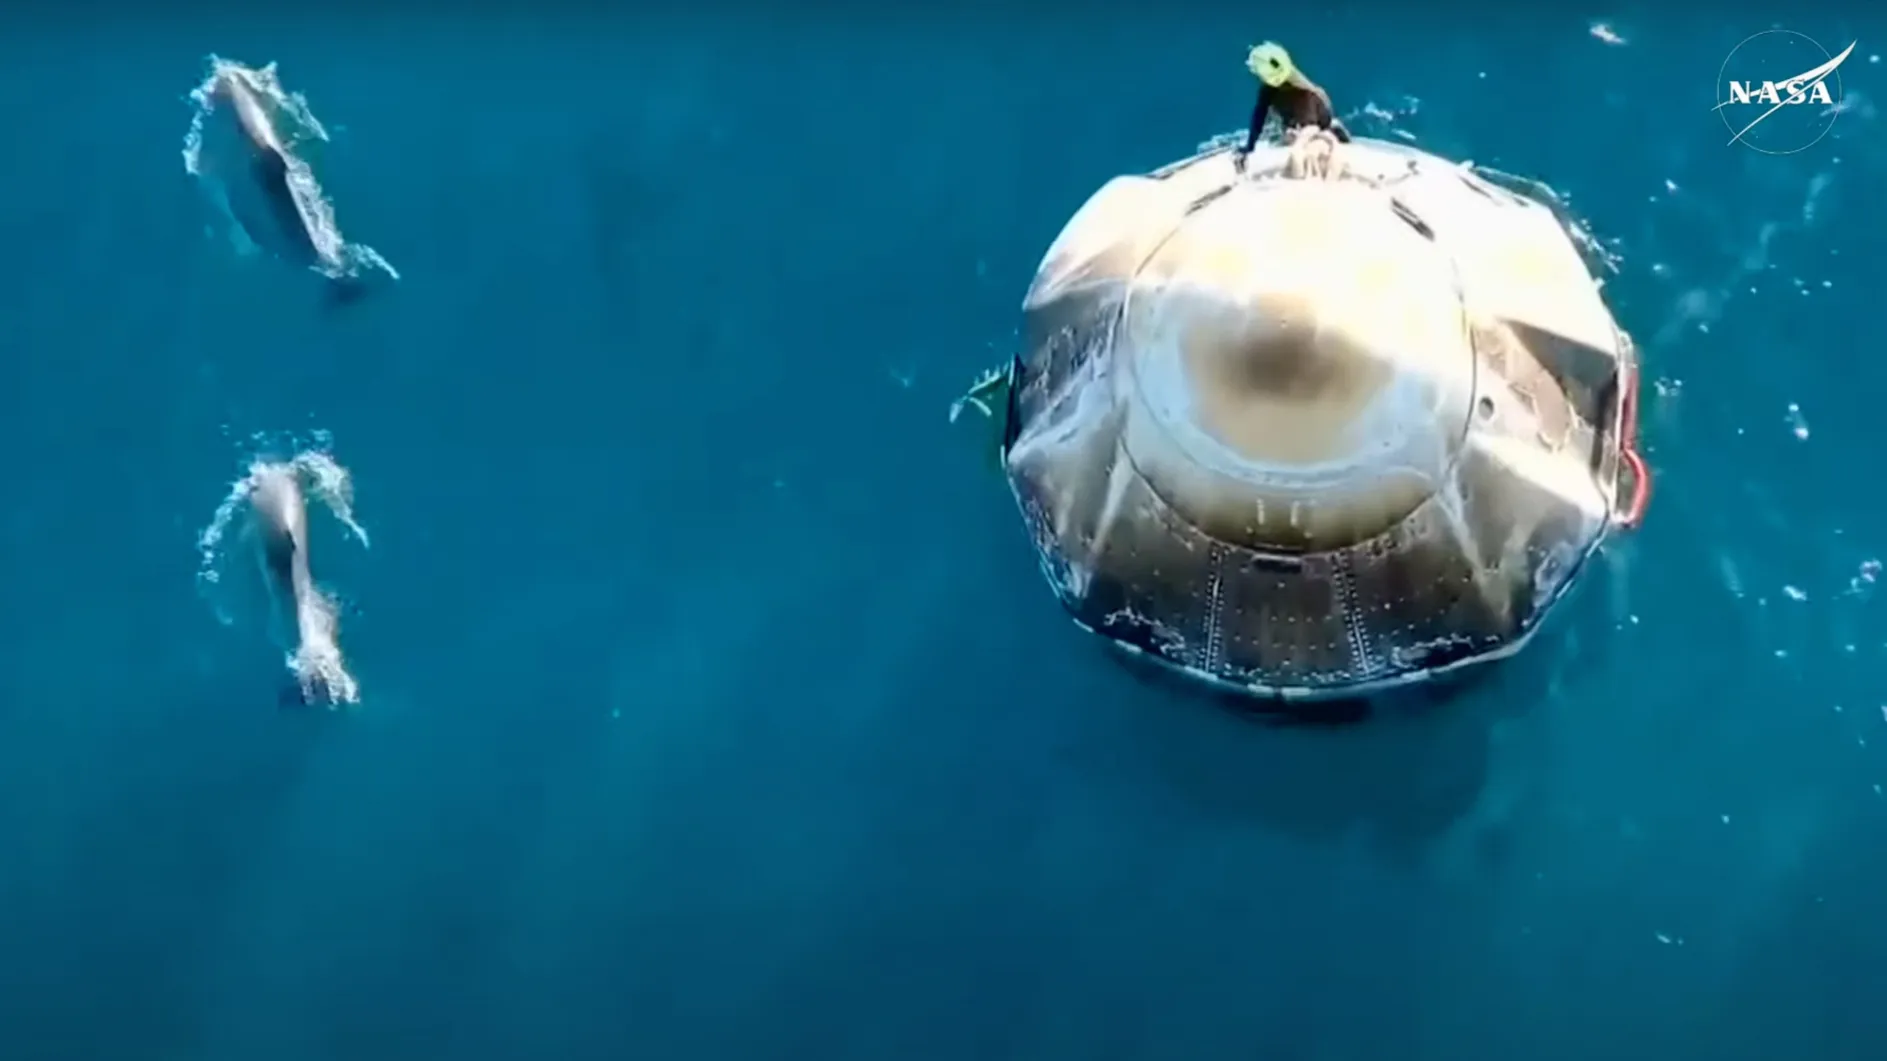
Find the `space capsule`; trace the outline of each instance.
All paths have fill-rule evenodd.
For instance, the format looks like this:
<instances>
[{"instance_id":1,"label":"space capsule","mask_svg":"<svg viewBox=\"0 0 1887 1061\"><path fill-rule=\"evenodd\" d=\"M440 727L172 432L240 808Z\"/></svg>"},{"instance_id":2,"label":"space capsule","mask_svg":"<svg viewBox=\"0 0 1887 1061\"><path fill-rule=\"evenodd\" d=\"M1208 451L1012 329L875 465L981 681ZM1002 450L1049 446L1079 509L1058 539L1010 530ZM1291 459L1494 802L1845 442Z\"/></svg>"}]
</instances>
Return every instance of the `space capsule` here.
<instances>
[{"instance_id":1,"label":"space capsule","mask_svg":"<svg viewBox=\"0 0 1887 1061\"><path fill-rule=\"evenodd\" d=\"M1558 202L1521 182L1396 143L1364 139L1340 145L1309 136L1290 145L1262 144L1241 165L1224 149L1107 183L1076 213L1050 247L1025 298L1022 350L984 397L999 403L1002 465L1051 587L1075 622L1131 653L1221 689L1261 699L1306 701L1359 697L1460 671L1522 650L1611 533L1638 524L1651 487L1636 441L1639 354L1604 302L1598 267Z\"/></svg>"}]
</instances>

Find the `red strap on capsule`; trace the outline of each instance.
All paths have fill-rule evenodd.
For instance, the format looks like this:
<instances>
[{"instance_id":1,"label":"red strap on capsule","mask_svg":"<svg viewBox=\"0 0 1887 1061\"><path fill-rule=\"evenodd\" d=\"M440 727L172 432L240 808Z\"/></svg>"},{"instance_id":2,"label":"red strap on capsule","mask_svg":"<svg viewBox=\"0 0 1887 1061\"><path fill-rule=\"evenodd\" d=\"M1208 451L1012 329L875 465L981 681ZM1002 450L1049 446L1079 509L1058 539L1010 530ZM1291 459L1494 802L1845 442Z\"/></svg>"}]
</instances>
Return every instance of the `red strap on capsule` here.
<instances>
[{"instance_id":1,"label":"red strap on capsule","mask_svg":"<svg viewBox=\"0 0 1887 1061\"><path fill-rule=\"evenodd\" d=\"M1628 502L1620 511L1617 522L1626 529L1636 529L1642 522L1651 497L1652 477L1647 464L1639 449L1639 403L1641 366L1634 365L1628 377L1622 398L1623 405L1621 421L1621 460L1630 470L1633 482L1631 494Z\"/></svg>"}]
</instances>

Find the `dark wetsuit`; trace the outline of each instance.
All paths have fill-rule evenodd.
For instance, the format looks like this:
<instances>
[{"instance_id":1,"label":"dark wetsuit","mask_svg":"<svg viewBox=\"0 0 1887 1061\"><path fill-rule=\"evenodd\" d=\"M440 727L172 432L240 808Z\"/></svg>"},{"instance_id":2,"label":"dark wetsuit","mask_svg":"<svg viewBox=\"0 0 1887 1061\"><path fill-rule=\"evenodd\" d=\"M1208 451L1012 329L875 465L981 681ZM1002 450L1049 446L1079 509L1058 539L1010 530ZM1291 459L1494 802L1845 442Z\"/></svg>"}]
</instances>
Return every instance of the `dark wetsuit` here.
<instances>
[{"instance_id":1,"label":"dark wetsuit","mask_svg":"<svg viewBox=\"0 0 1887 1061\"><path fill-rule=\"evenodd\" d=\"M1316 127L1329 131L1339 142L1349 143L1351 138L1346 128L1334 115L1330 98L1321 87L1298 74L1284 85L1276 88L1261 83L1243 150L1247 155L1255 147L1269 113L1274 109L1280 114L1286 136L1295 128Z\"/></svg>"}]
</instances>

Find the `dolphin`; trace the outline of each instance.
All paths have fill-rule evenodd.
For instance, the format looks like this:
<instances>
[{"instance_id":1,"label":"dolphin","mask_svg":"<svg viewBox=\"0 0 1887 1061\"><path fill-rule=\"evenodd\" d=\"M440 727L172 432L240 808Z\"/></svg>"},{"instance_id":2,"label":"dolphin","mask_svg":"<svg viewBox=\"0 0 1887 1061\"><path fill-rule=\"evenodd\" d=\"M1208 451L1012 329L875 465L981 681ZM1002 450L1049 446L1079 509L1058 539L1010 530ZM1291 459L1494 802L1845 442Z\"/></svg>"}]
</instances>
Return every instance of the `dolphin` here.
<instances>
[{"instance_id":1,"label":"dolphin","mask_svg":"<svg viewBox=\"0 0 1887 1061\"><path fill-rule=\"evenodd\" d=\"M308 529L306 504L297 469L289 464L262 464L252 472L249 498L259 545L259 557L275 607L285 612L292 610L297 643L295 659L311 663L339 660L331 604L321 595L312 578L308 556ZM298 703L304 706L327 702L327 689L304 674L296 691L283 697L284 704Z\"/></svg>"},{"instance_id":2,"label":"dolphin","mask_svg":"<svg viewBox=\"0 0 1887 1061\"><path fill-rule=\"evenodd\" d=\"M293 468L279 465L264 465L255 471L249 498L260 537L263 565L275 588L284 592L291 599L300 595L311 580L306 550L307 520L305 500Z\"/></svg>"},{"instance_id":3,"label":"dolphin","mask_svg":"<svg viewBox=\"0 0 1887 1061\"><path fill-rule=\"evenodd\" d=\"M365 292L358 280L338 275L343 263L316 241L313 220L306 214L293 181L290 152L282 140L267 104L251 83L247 70L232 66L218 70L211 89L211 99L230 108L247 152L246 166L247 188L233 189L229 199L231 210L255 243L274 248L285 257L307 267L318 267L330 274L330 300L337 303L351 302Z\"/></svg>"},{"instance_id":4,"label":"dolphin","mask_svg":"<svg viewBox=\"0 0 1887 1061\"><path fill-rule=\"evenodd\" d=\"M211 89L211 99L230 108L247 149L246 170L253 187L242 190L257 192L266 208L267 218L241 208L250 205L243 196L232 200L241 221L257 242L282 247L282 241L264 239L270 231L280 236L292 256L310 265L322 259L291 184L288 155L264 104L240 68L229 68L218 71Z\"/></svg>"}]
</instances>

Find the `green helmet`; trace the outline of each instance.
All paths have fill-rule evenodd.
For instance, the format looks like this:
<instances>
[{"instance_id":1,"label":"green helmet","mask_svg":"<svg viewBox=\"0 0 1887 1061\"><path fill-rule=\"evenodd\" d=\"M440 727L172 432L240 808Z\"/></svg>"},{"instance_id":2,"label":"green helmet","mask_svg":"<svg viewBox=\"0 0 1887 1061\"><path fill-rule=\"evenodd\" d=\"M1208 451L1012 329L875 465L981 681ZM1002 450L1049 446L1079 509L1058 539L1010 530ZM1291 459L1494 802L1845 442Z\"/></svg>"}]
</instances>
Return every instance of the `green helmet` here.
<instances>
[{"instance_id":1,"label":"green helmet","mask_svg":"<svg viewBox=\"0 0 1887 1061\"><path fill-rule=\"evenodd\" d=\"M1279 45L1273 42L1266 42L1250 49L1246 63L1248 69L1266 85L1273 88L1281 87L1295 75L1295 68L1288 53Z\"/></svg>"}]
</instances>

